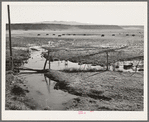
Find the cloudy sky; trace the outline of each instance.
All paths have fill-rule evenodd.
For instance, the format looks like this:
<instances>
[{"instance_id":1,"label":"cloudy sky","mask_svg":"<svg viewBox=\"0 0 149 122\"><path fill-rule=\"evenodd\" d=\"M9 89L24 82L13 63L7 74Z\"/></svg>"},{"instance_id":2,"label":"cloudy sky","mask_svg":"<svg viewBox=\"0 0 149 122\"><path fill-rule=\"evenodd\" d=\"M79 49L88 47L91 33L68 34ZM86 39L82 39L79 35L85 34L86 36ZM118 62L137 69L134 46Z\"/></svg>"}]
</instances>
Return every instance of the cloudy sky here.
<instances>
[{"instance_id":1,"label":"cloudy sky","mask_svg":"<svg viewBox=\"0 0 149 122\"><path fill-rule=\"evenodd\" d=\"M3 2L2 4L3 14L4 19L5 18L6 22L8 22L7 7L7 5L10 5L11 22L14 23L31 23L35 22L52 21L74 21L84 23L100 24L125 25L144 25L146 21L147 9L147 3L145 2Z\"/></svg>"}]
</instances>

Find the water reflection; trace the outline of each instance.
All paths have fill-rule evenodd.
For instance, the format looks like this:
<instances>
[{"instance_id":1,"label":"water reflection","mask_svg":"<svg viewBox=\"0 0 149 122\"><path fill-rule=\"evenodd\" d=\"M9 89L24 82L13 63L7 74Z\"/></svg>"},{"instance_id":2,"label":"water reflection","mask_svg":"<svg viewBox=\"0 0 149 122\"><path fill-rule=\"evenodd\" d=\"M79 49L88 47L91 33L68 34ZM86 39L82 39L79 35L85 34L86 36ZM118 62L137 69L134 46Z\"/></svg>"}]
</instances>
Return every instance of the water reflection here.
<instances>
[{"instance_id":1,"label":"water reflection","mask_svg":"<svg viewBox=\"0 0 149 122\"><path fill-rule=\"evenodd\" d=\"M59 60L51 62L51 69L56 70L73 69L73 68L77 69L86 70L94 69L99 70L104 70L106 69L106 65L99 65L85 64L82 62L75 63L68 60L64 60L62 61ZM113 63L109 64L109 68L108 69L112 71L119 71L128 72L128 71L130 72L143 71L143 65L144 67L143 60L133 60L131 61L116 61ZM41 69L43 68L43 63L44 65L45 60L42 56L41 58L40 52L41 53L46 50L44 50L44 49L38 46L34 46L33 48L37 48L39 50L37 51L31 51L31 57L33 57L28 60L28 63L24 64L25 67ZM132 62L133 66L128 67ZM48 65L44 68L48 69L49 68ZM127 67L124 67L125 66Z\"/></svg>"},{"instance_id":2,"label":"water reflection","mask_svg":"<svg viewBox=\"0 0 149 122\"><path fill-rule=\"evenodd\" d=\"M90 64L74 63L70 61L65 60L61 61L55 61L51 62L51 69L56 70L60 70L71 69L69 70L73 69L86 70L94 69L99 70L104 70L106 69L106 65L102 66L98 65L95 66L91 64ZM119 71L126 72L130 71L128 72L133 72L142 71L143 67L143 61L135 60L131 61L120 61L112 63L108 66L110 68L107 68L111 71ZM139 70L140 69L142 70Z\"/></svg>"},{"instance_id":3,"label":"water reflection","mask_svg":"<svg viewBox=\"0 0 149 122\"><path fill-rule=\"evenodd\" d=\"M30 98L34 98L32 99L43 108L43 109L48 106L49 107L53 110L61 110L65 109L62 107L64 107L62 103L66 102L67 101L77 97L78 96L72 95L70 94L61 90L57 89L55 89L55 85L56 87L57 82L53 81L48 78L43 75L45 74L33 74L31 75L27 74L29 75L23 76L27 82L26 81L26 86L27 86L29 91L31 91L26 95Z\"/></svg>"},{"instance_id":4,"label":"water reflection","mask_svg":"<svg viewBox=\"0 0 149 122\"><path fill-rule=\"evenodd\" d=\"M65 64L64 62L65 68L68 68L68 60L65 60Z\"/></svg>"},{"instance_id":5,"label":"water reflection","mask_svg":"<svg viewBox=\"0 0 149 122\"><path fill-rule=\"evenodd\" d=\"M44 74L44 76L46 83L49 94L50 92L50 78L46 77ZM48 78L48 80L46 79Z\"/></svg>"}]
</instances>

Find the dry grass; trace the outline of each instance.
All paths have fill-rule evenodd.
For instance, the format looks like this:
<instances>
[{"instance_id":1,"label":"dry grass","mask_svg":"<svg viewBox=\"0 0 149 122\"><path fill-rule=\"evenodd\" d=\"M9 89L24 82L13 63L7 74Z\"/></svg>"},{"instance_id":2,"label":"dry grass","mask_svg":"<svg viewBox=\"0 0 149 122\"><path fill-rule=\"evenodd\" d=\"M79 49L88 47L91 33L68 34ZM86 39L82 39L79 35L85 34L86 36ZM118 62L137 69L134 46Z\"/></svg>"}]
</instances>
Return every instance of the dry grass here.
<instances>
[{"instance_id":1,"label":"dry grass","mask_svg":"<svg viewBox=\"0 0 149 122\"><path fill-rule=\"evenodd\" d=\"M105 70L99 70L95 68L87 69L86 70L84 69L73 68L70 68L61 70L62 72L71 73L75 73L79 72L77 73L82 72L100 72Z\"/></svg>"},{"instance_id":2,"label":"dry grass","mask_svg":"<svg viewBox=\"0 0 149 122\"><path fill-rule=\"evenodd\" d=\"M107 110L128 111L142 111L143 109L143 76L137 73L131 77L129 73L124 73L105 71L107 72L100 72L96 73L92 72L70 73L62 73L63 76L67 78L67 77L71 78L69 82L69 79L66 79L66 82L63 83L66 85L60 84L62 83L57 83L57 86L60 85L58 88L62 90L67 91L73 94L75 94L82 97L78 98L81 100L75 100L75 99L66 103L67 109L72 110L70 109L77 110ZM93 102L89 102L89 100L93 100Z\"/></svg>"},{"instance_id":3,"label":"dry grass","mask_svg":"<svg viewBox=\"0 0 149 122\"><path fill-rule=\"evenodd\" d=\"M47 38L42 39L38 38L34 37L36 38L32 37L12 37L12 47L26 47L30 44L39 45L40 46L44 44L48 44L49 39L48 38L46 39ZM9 42L8 44L9 39L7 36L6 41L6 48L9 47Z\"/></svg>"},{"instance_id":4,"label":"dry grass","mask_svg":"<svg viewBox=\"0 0 149 122\"><path fill-rule=\"evenodd\" d=\"M12 50L13 52L13 62L15 67L20 66L23 64L25 60L26 60L30 57L29 50L18 50L14 49ZM10 53L9 49L6 49L6 70L10 70Z\"/></svg>"}]
</instances>

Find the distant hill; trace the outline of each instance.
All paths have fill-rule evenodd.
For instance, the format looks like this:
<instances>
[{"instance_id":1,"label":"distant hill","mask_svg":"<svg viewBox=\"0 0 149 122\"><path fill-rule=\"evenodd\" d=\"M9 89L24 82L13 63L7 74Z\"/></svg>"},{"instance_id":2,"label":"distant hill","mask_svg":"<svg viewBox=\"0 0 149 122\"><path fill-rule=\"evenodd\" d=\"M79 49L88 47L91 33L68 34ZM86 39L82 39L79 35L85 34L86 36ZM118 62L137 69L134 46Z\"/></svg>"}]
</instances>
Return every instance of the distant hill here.
<instances>
[{"instance_id":1,"label":"distant hill","mask_svg":"<svg viewBox=\"0 0 149 122\"><path fill-rule=\"evenodd\" d=\"M139 29L139 30L142 29L143 31L144 27L143 25L133 26L134 25L130 26L120 26L124 29L136 29L134 30Z\"/></svg>"},{"instance_id":2,"label":"distant hill","mask_svg":"<svg viewBox=\"0 0 149 122\"><path fill-rule=\"evenodd\" d=\"M45 21L41 22L37 22L36 25L38 23L39 24L58 24L71 25L94 25L96 24L86 23L82 23L74 21Z\"/></svg>"},{"instance_id":3,"label":"distant hill","mask_svg":"<svg viewBox=\"0 0 149 122\"><path fill-rule=\"evenodd\" d=\"M89 29L87 30L92 29L121 29L123 28L117 25L102 25L86 24L74 22L70 22L58 21L50 22L46 21L48 22L34 23L21 23L11 24L11 29L14 30L60 30L75 29ZM8 31L8 24L6 24L6 28Z\"/></svg>"}]
</instances>

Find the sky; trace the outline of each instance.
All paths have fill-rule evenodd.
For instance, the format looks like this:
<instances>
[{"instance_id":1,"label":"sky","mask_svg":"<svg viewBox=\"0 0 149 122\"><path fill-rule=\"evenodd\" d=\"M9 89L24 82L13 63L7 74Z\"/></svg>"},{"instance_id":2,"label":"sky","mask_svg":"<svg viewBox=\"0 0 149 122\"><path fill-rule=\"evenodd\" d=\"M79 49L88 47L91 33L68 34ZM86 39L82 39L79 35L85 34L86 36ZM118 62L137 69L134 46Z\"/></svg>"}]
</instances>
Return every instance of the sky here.
<instances>
[{"instance_id":1,"label":"sky","mask_svg":"<svg viewBox=\"0 0 149 122\"><path fill-rule=\"evenodd\" d=\"M3 2L2 5L5 18L6 22L8 22L7 7L7 5L10 5L10 9L11 23L31 23L35 22L52 21L74 21L84 23L96 24L121 25L144 25L146 21L147 17L147 3L145 2Z\"/></svg>"}]
</instances>

